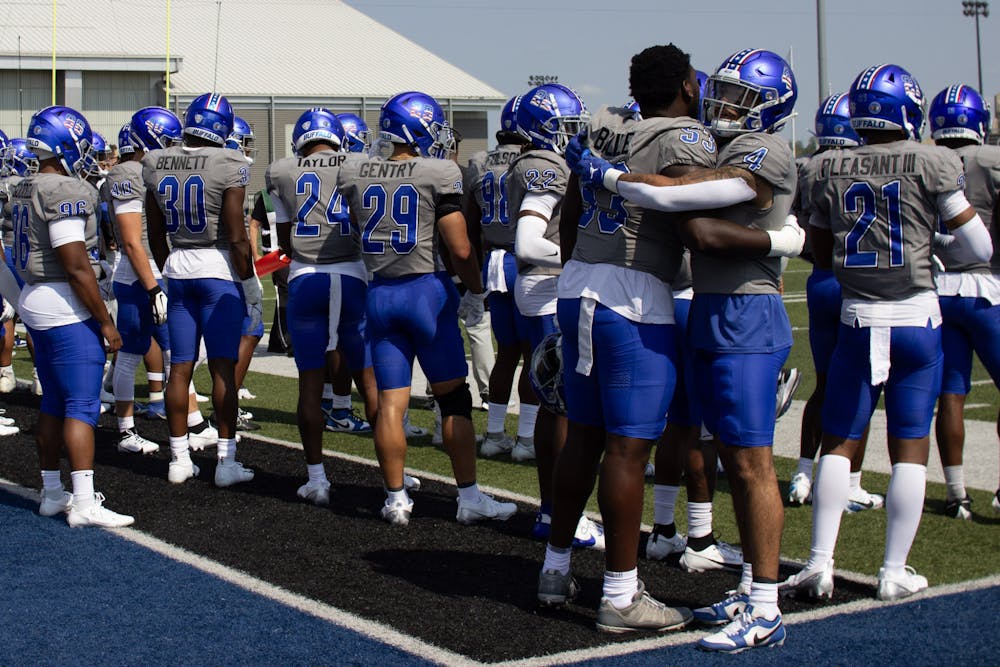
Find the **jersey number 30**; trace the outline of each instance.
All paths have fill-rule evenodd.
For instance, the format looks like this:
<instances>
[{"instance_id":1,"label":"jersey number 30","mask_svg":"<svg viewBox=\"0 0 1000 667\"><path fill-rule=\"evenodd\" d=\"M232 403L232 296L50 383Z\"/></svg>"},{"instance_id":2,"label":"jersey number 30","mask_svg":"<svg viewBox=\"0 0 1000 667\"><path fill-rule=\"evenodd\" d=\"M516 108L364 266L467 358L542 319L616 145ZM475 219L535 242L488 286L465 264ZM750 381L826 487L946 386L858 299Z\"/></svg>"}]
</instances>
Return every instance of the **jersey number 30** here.
<instances>
[{"instance_id":1,"label":"jersey number 30","mask_svg":"<svg viewBox=\"0 0 1000 667\"><path fill-rule=\"evenodd\" d=\"M191 233L200 234L207 228L207 217L205 203L205 183L202 175L192 174L186 178L182 188L177 176L170 174L161 179L157 186L157 192L162 198L164 212L166 216L166 229L169 234L175 234L183 223Z\"/></svg>"}]
</instances>

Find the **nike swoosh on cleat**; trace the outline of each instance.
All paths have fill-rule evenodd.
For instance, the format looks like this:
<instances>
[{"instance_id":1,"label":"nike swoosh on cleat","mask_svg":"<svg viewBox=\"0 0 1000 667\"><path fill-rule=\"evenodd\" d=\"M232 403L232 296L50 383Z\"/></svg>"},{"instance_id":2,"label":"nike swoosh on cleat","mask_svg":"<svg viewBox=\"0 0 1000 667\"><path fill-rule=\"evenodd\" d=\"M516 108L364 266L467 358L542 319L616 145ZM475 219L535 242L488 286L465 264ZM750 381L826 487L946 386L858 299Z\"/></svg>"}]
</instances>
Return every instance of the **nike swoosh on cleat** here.
<instances>
[{"instance_id":1,"label":"nike swoosh on cleat","mask_svg":"<svg viewBox=\"0 0 1000 667\"><path fill-rule=\"evenodd\" d=\"M758 629L756 628L751 631L751 636L748 644L752 646L759 646L765 643L769 639L782 627L780 623L778 623L768 632L766 634L760 635L753 631Z\"/></svg>"}]
</instances>

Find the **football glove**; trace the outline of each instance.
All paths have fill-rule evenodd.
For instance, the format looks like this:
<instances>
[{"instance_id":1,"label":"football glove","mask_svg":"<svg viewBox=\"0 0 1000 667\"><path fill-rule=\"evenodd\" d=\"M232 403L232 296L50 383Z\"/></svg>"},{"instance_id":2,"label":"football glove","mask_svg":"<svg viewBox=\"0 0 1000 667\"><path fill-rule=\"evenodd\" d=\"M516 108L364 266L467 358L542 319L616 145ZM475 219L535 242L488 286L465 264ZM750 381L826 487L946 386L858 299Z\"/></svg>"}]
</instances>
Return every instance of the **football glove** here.
<instances>
[{"instance_id":1,"label":"football glove","mask_svg":"<svg viewBox=\"0 0 1000 667\"><path fill-rule=\"evenodd\" d=\"M167 319L168 301L166 293L158 285L148 290L153 321L154 325L161 325L165 323Z\"/></svg>"},{"instance_id":2,"label":"football glove","mask_svg":"<svg viewBox=\"0 0 1000 667\"><path fill-rule=\"evenodd\" d=\"M795 215L788 215L781 230L766 232L770 238L771 248L768 254L769 257L796 257L801 254L805 241L805 232L798 224Z\"/></svg>"},{"instance_id":3,"label":"football glove","mask_svg":"<svg viewBox=\"0 0 1000 667\"><path fill-rule=\"evenodd\" d=\"M484 303L487 296L486 292L478 294L467 291L462 297L458 309L458 315L463 321L467 328L478 324L483 320L485 309Z\"/></svg>"},{"instance_id":4,"label":"football glove","mask_svg":"<svg viewBox=\"0 0 1000 667\"><path fill-rule=\"evenodd\" d=\"M16 312L12 303L4 298L2 311L0 311L0 323L5 323L11 320L16 316Z\"/></svg>"}]
</instances>

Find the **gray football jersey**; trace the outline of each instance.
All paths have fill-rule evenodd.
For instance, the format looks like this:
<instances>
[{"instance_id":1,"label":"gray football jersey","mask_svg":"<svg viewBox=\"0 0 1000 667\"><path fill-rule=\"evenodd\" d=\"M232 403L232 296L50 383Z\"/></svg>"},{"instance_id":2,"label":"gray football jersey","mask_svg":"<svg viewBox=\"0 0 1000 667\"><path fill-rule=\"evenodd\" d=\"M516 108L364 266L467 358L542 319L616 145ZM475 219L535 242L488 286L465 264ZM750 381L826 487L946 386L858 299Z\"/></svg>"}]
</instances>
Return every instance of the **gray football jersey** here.
<instances>
[{"instance_id":1,"label":"gray football jersey","mask_svg":"<svg viewBox=\"0 0 1000 667\"><path fill-rule=\"evenodd\" d=\"M970 145L958 148L957 152L963 164L965 175L965 193L969 202L975 209L990 233L993 243L993 257L990 262L974 263L962 262L954 259L948 248L939 249L935 251L949 272L1000 273L1000 235L997 228L1000 221L993 219L993 213L1000 186L1000 147L989 145Z\"/></svg>"},{"instance_id":2,"label":"gray football jersey","mask_svg":"<svg viewBox=\"0 0 1000 667\"><path fill-rule=\"evenodd\" d=\"M66 282L68 278L51 243L48 225L59 220L72 217L85 219L85 244L88 249L96 247L98 239L95 211L98 205L97 189L79 178L50 173L32 175L18 183L12 191L12 212L15 228L14 260L21 277L29 284L52 282Z\"/></svg>"},{"instance_id":3,"label":"gray football jersey","mask_svg":"<svg viewBox=\"0 0 1000 667\"><path fill-rule=\"evenodd\" d=\"M485 249L500 248L513 253L514 248L516 227L512 224L506 191L508 168L521 152L521 146L508 144L498 146L492 151L475 156L470 162L467 195L474 198L481 213L482 232Z\"/></svg>"},{"instance_id":4,"label":"gray football jersey","mask_svg":"<svg viewBox=\"0 0 1000 667\"><path fill-rule=\"evenodd\" d=\"M437 272L439 265L438 237L436 231L438 205L444 196L463 194L463 179L458 165L450 160L419 157L401 160L389 160L354 154L341 165L336 185L347 201L361 234L361 251L367 269L383 279Z\"/></svg>"},{"instance_id":5,"label":"gray football jersey","mask_svg":"<svg viewBox=\"0 0 1000 667\"><path fill-rule=\"evenodd\" d=\"M148 256L153 257L149 246L148 231L144 207L145 203L146 188L142 178L143 164L134 160L116 164L110 171L106 180L107 187L111 198L111 206L114 207L132 201L137 201L144 206L141 215L141 244ZM121 230L113 207L110 211L114 232L117 238L121 239Z\"/></svg>"},{"instance_id":6,"label":"gray football jersey","mask_svg":"<svg viewBox=\"0 0 1000 667\"><path fill-rule=\"evenodd\" d=\"M229 239L221 220L221 215L224 192L231 188L245 187L249 180L249 167L240 151L214 147L193 148L176 146L165 149L153 151L145 155L142 161L144 186L153 192L162 212L173 249L211 248L229 249Z\"/></svg>"},{"instance_id":7,"label":"gray football jersey","mask_svg":"<svg viewBox=\"0 0 1000 667\"><path fill-rule=\"evenodd\" d=\"M812 202L818 213L828 220L835 240L833 266L845 298L858 298L870 300L900 300L935 287L932 275L932 241L938 222L937 195L961 189L963 179L962 165L956 153L946 148L909 141L899 141L886 144L865 145L849 150L830 151L821 155L812 194Z\"/></svg>"},{"instance_id":8,"label":"gray football jersey","mask_svg":"<svg viewBox=\"0 0 1000 667\"><path fill-rule=\"evenodd\" d=\"M506 184L509 215L516 221L524 198L529 192L535 194L551 194L557 197L558 201L546 226L544 238L557 245L560 243L559 227L562 203L567 190L570 172L564 158L549 150L532 149L517 156L510 166ZM518 273L529 275L559 275L562 268L537 266L518 259ZM516 230L516 222L512 226Z\"/></svg>"},{"instance_id":9,"label":"gray football jersey","mask_svg":"<svg viewBox=\"0 0 1000 667\"><path fill-rule=\"evenodd\" d=\"M650 273L669 284L673 281L680 267L683 244L678 234L676 216L657 211L647 211L604 189L580 187L584 207L572 258L589 263L605 263ZM661 173L671 166L693 166L711 168L715 167L715 142L711 135L698 121L688 117L639 119L628 109L604 107L592 117L589 134L593 150L609 161L635 173Z\"/></svg>"},{"instance_id":10,"label":"gray football jersey","mask_svg":"<svg viewBox=\"0 0 1000 667\"><path fill-rule=\"evenodd\" d=\"M15 186L24 178L15 174L6 177L0 180L0 230L2 230L2 241L4 246L8 248L12 248L14 239L13 230L13 225L11 215L11 194Z\"/></svg>"},{"instance_id":11,"label":"gray football jersey","mask_svg":"<svg viewBox=\"0 0 1000 667\"><path fill-rule=\"evenodd\" d=\"M753 133L737 136L721 149L718 161L718 167L733 166L747 169L770 184L773 190L773 201L770 208L762 210L749 201L714 211L711 215L747 227L767 231L780 230L790 210L796 189L797 173L791 149L783 137L765 133ZM775 294L780 290L781 259L776 257L740 260L692 251L692 269L695 292L722 294Z\"/></svg>"},{"instance_id":12,"label":"gray football jersey","mask_svg":"<svg viewBox=\"0 0 1000 667\"><path fill-rule=\"evenodd\" d=\"M317 152L305 157L292 157L279 160L269 166L265 176L267 190L273 200L281 202L291 224L292 259L309 264L329 264L360 259L359 239L352 227L347 203L337 187L337 176L348 154L335 152L331 149Z\"/></svg>"}]
</instances>

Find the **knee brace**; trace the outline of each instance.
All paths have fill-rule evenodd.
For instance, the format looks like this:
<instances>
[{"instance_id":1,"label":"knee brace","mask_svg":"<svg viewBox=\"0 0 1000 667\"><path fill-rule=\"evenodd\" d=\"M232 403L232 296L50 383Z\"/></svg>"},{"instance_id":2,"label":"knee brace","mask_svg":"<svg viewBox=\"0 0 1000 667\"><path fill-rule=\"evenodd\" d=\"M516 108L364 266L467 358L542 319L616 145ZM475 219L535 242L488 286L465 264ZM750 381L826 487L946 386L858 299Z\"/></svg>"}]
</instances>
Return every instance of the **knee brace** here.
<instances>
[{"instance_id":1,"label":"knee brace","mask_svg":"<svg viewBox=\"0 0 1000 667\"><path fill-rule=\"evenodd\" d=\"M113 391L116 401L129 401L134 399L135 387L135 374L141 360L141 355L119 351L112 378Z\"/></svg>"},{"instance_id":2,"label":"knee brace","mask_svg":"<svg viewBox=\"0 0 1000 667\"><path fill-rule=\"evenodd\" d=\"M472 410L472 398L468 382L446 394L434 397L440 409L442 418L452 416L460 416L471 420Z\"/></svg>"}]
</instances>

